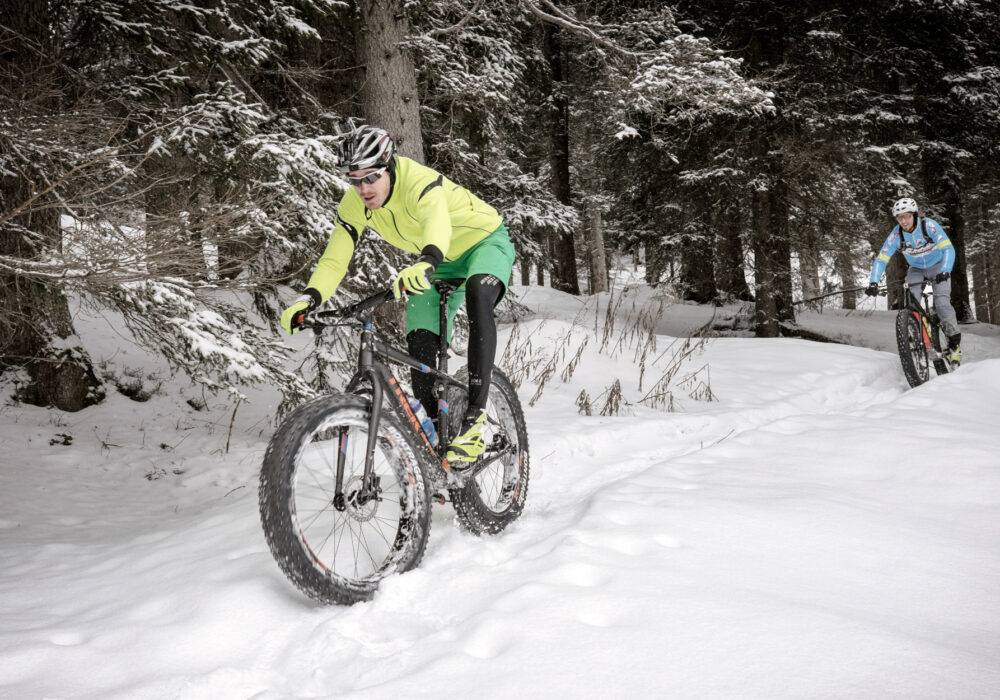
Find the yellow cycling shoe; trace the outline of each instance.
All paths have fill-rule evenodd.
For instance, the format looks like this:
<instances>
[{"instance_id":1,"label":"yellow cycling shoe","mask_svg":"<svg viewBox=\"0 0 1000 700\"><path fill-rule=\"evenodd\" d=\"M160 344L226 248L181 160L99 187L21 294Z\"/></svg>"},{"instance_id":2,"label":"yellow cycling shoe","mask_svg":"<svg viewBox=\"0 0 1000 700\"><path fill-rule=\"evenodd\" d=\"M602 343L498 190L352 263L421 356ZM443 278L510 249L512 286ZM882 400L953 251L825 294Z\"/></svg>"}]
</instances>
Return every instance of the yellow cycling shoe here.
<instances>
[{"instance_id":1,"label":"yellow cycling shoe","mask_svg":"<svg viewBox=\"0 0 1000 700\"><path fill-rule=\"evenodd\" d=\"M462 431L450 443L445 459L450 463L459 463L459 467L472 463L484 452L486 446L484 436L487 420L486 411L480 411L478 416L466 416L462 424Z\"/></svg>"}]
</instances>

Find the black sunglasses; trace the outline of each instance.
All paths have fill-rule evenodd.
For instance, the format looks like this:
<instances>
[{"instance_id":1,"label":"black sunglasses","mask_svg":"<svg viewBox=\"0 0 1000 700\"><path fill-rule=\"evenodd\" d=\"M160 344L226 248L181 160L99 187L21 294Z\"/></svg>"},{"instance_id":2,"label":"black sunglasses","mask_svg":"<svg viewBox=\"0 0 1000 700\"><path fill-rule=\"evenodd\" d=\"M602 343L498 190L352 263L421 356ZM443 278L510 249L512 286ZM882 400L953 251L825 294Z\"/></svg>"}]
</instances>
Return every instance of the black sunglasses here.
<instances>
[{"instance_id":1,"label":"black sunglasses","mask_svg":"<svg viewBox=\"0 0 1000 700\"><path fill-rule=\"evenodd\" d=\"M387 168L383 167L363 176L348 176L349 183L353 186L360 186L363 184L373 184L379 180L379 179L386 170Z\"/></svg>"}]
</instances>

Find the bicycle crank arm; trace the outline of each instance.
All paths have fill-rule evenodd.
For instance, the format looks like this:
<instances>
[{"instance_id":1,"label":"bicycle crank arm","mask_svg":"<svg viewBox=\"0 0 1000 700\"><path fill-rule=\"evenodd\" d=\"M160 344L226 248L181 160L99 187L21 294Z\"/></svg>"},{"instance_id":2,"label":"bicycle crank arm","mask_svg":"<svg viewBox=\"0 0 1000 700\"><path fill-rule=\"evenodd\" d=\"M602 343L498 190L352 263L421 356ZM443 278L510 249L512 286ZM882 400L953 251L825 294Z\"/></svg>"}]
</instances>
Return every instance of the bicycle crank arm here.
<instances>
[{"instance_id":1,"label":"bicycle crank arm","mask_svg":"<svg viewBox=\"0 0 1000 700\"><path fill-rule=\"evenodd\" d=\"M475 477L492 464L510 452L509 447L505 447L497 451L487 450L483 455L473 466L470 470L462 476Z\"/></svg>"},{"instance_id":2,"label":"bicycle crank arm","mask_svg":"<svg viewBox=\"0 0 1000 700\"><path fill-rule=\"evenodd\" d=\"M487 450L468 470L457 470L451 469L444 472L446 476L446 480L449 486L453 487L464 488L470 479L474 478L492 464L509 452L509 448L506 448L496 451Z\"/></svg>"}]
</instances>

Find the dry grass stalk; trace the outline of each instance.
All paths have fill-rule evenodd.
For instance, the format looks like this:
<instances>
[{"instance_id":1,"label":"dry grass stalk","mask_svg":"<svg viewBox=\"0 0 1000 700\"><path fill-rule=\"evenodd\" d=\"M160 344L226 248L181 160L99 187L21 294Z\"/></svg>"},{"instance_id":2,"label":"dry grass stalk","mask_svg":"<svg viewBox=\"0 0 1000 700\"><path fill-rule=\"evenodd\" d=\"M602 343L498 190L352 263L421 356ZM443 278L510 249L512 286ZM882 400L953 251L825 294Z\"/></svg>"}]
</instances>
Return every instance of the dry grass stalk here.
<instances>
[{"instance_id":1,"label":"dry grass stalk","mask_svg":"<svg viewBox=\"0 0 1000 700\"><path fill-rule=\"evenodd\" d=\"M657 367L671 351L665 369L649 390L637 403L673 412L678 406L674 391L680 387L690 398L701 401L717 400L710 387L710 375L707 364L679 379L679 375L691 357L702 351L707 341L708 328L701 329L698 336L675 340L658 355L656 327L666 305L665 298L636 309L635 304L623 314L624 295L612 293L603 308L599 302L595 304L593 336L599 339L598 352L614 357L631 351L633 363L639 367L639 393L651 368ZM577 315L568 331L552 345L537 345L531 341L544 324L540 324L527 336L523 336L521 324L515 324L499 362L517 388L526 380L536 383L536 389L527 405L534 406L542 396L545 388L557 373L564 384L570 382L581 363L584 351L589 344L590 333L578 341L575 332L588 308ZM595 403L603 402L600 415L618 415L630 403L624 395L620 378L616 378L595 400L584 389L575 400L580 413L592 416ZM575 352L568 353L574 342L578 342ZM625 325L619 323L622 317L626 319Z\"/></svg>"}]
</instances>

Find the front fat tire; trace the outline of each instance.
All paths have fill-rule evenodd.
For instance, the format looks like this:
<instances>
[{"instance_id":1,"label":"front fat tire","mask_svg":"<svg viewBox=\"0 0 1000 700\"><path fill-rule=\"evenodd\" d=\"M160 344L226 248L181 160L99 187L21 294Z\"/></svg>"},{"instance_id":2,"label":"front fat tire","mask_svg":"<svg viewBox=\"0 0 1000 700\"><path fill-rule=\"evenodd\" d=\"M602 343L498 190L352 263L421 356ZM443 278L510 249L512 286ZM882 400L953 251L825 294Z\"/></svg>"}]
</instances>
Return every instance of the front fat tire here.
<instances>
[{"instance_id":1,"label":"front fat tire","mask_svg":"<svg viewBox=\"0 0 1000 700\"><path fill-rule=\"evenodd\" d=\"M896 323L896 335L898 352L904 374L911 388L915 388L929 380L930 376L929 367L930 363L923 341L923 335L921 324L915 316L913 310L904 309L897 312Z\"/></svg>"},{"instance_id":2,"label":"front fat tire","mask_svg":"<svg viewBox=\"0 0 1000 700\"><path fill-rule=\"evenodd\" d=\"M387 411L381 417L375 463L386 498L360 505L355 499L344 510L333 507L335 472L336 436L341 425L349 427L349 445L365 442L370 405L366 398L346 394L319 397L295 409L277 429L266 451L260 475L259 504L263 530L273 556L285 575L307 596L322 603L348 604L371 599L383 577L415 568L422 557L430 528L430 504L428 487L415 452L396 418ZM345 489L352 476L364 473L364 448L350 452L355 457L345 465ZM372 540L384 551L373 555ZM345 553L355 558L354 564L345 563ZM364 547L366 557L358 557L358 547ZM371 571L359 571L359 560ZM337 550L335 541L349 548ZM360 475L350 485L360 484Z\"/></svg>"},{"instance_id":3,"label":"front fat tire","mask_svg":"<svg viewBox=\"0 0 1000 700\"><path fill-rule=\"evenodd\" d=\"M494 368L486 410L490 419L499 422L511 441L515 443L511 454L489 466L474 478L469 479L464 487L450 489L449 494L459 522L465 530L477 535L497 534L514 522L522 513L526 499L530 474L530 459L526 424L522 407L512 383L499 369ZM452 419L452 434L457 434L467 403L467 396L462 392L453 390L448 393ZM467 369L462 369L455 377L466 384L468 380ZM492 435L488 433L487 438L492 440Z\"/></svg>"}]
</instances>

